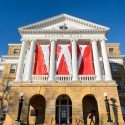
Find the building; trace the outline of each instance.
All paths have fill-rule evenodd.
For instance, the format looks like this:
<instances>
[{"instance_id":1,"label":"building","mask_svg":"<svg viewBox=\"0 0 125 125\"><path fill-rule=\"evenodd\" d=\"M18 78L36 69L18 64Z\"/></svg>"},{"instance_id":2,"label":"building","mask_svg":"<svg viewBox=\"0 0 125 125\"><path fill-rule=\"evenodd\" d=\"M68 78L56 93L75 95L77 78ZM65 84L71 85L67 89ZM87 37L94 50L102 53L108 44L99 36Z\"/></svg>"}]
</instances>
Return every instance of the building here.
<instances>
[{"instance_id":1,"label":"building","mask_svg":"<svg viewBox=\"0 0 125 125\"><path fill-rule=\"evenodd\" d=\"M3 105L7 106L8 110L6 118L3 125L11 125L13 121L17 119L18 103L19 96L22 91L24 94L24 102L21 117L21 119L26 125L29 121L30 125L37 124L44 124L48 125L61 124L74 124L72 125L87 123L88 119L88 115L91 111L95 111L95 119L96 123L101 125L105 125L107 121L107 114L106 110L104 93L107 92L110 105L111 117L114 123L119 123L119 125L124 125L123 116L125 116L125 73L124 60L125 56L120 54L120 43L106 43L107 39L106 39L109 28L104 26L100 25L81 19L65 14L61 14L61 15L50 18L36 23L19 28L19 30L21 37L21 44L8 44L8 51L7 55L3 55L0 59L0 74L1 86L0 88Z\"/></svg>"}]
</instances>

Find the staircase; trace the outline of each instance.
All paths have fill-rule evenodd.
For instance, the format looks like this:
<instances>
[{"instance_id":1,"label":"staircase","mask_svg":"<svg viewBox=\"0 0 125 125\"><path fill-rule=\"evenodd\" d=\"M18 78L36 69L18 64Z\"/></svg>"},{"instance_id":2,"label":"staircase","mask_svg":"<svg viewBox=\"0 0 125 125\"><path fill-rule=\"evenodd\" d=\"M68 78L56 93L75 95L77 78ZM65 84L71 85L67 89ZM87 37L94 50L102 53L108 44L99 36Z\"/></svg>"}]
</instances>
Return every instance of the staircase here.
<instances>
[{"instance_id":1,"label":"staircase","mask_svg":"<svg viewBox=\"0 0 125 125\"><path fill-rule=\"evenodd\" d=\"M85 125L84 121L81 119L77 117L76 116L75 123L74 125Z\"/></svg>"},{"instance_id":2,"label":"staircase","mask_svg":"<svg viewBox=\"0 0 125 125\"><path fill-rule=\"evenodd\" d=\"M76 123L70 124L60 124L62 125L85 125L84 121L81 119L77 117L76 117L74 121ZM53 116L50 121L50 125L60 125L58 124L56 124Z\"/></svg>"}]
</instances>

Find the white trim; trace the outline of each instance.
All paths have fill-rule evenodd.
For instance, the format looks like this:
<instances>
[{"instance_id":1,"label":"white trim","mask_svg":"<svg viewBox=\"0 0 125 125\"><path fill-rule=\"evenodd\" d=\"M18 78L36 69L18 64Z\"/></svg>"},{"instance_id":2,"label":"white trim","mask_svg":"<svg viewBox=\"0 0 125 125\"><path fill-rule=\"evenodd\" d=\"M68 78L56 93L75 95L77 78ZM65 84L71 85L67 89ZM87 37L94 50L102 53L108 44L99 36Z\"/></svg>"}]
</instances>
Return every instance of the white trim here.
<instances>
[{"instance_id":1,"label":"white trim","mask_svg":"<svg viewBox=\"0 0 125 125\"><path fill-rule=\"evenodd\" d=\"M120 43L106 43L106 45L120 45Z\"/></svg>"},{"instance_id":2,"label":"white trim","mask_svg":"<svg viewBox=\"0 0 125 125\"><path fill-rule=\"evenodd\" d=\"M29 25L24 26L19 28L19 31L26 29L33 29L35 27L40 27L40 26L44 27L49 24L49 25L55 23L53 22L63 21L67 20L75 22L79 24L85 25L96 29L102 29L108 31L109 29L110 28L101 25L95 24L97 23L92 23L92 22L81 19L76 17L65 14L60 14L62 15L55 16L42 21L36 22L38 23L33 23Z\"/></svg>"},{"instance_id":3,"label":"white trim","mask_svg":"<svg viewBox=\"0 0 125 125\"><path fill-rule=\"evenodd\" d=\"M19 44L13 43L12 44L8 44L8 46L21 46L23 44Z\"/></svg>"}]
</instances>

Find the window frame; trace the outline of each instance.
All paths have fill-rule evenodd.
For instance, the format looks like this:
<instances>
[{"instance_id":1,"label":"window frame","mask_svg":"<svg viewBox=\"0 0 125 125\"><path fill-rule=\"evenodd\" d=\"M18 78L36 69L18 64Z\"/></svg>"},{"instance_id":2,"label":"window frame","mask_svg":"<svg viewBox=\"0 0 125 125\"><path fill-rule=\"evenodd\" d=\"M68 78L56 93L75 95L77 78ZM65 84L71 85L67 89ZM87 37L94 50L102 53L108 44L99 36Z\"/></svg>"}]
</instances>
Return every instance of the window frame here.
<instances>
[{"instance_id":1,"label":"window frame","mask_svg":"<svg viewBox=\"0 0 125 125\"><path fill-rule=\"evenodd\" d=\"M16 68L17 68L16 64L12 64L10 68L10 73L13 73L11 74L16 73Z\"/></svg>"},{"instance_id":2,"label":"window frame","mask_svg":"<svg viewBox=\"0 0 125 125\"><path fill-rule=\"evenodd\" d=\"M115 75L119 75L120 71L119 73L119 68L118 64L112 63L111 62L111 66L112 74Z\"/></svg>"},{"instance_id":3,"label":"window frame","mask_svg":"<svg viewBox=\"0 0 125 125\"><path fill-rule=\"evenodd\" d=\"M114 54L114 48L109 48L109 54ZM112 49L112 50L111 51L111 49Z\"/></svg>"},{"instance_id":4,"label":"window frame","mask_svg":"<svg viewBox=\"0 0 125 125\"><path fill-rule=\"evenodd\" d=\"M20 49L14 49L14 52L12 53L16 54L20 54ZM17 52L16 53L16 51L17 51Z\"/></svg>"}]
</instances>

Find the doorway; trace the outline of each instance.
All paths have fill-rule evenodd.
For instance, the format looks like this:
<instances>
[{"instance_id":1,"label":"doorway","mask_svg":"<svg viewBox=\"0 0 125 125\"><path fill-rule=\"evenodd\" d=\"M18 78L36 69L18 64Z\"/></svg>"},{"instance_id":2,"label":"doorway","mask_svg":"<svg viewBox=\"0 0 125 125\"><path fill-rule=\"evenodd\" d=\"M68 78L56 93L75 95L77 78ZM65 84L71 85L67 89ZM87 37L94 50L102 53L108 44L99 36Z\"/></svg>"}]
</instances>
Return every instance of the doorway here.
<instances>
[{"instance_id":1,"label":"doorway","mask_svg":"<svg viewBox=\"0 0 125 125\"><path fill-rule=\"evenodd\" d=\"M85 123L85 124L89 124L89 113L93 112L95 116L95 124L99 125L97 124L99 124L99 119L98 106L97 102L94 96L92 95L86 95L83 99L82 103L83 107L83 119Z\"/></svg>"},{"instance_id":2,"label":"doorway","mask_svg":"<svg viewBox=\"0 0 125 125\"><path fill-rule=\"evenodd\" d=\"M72 103L70 97L68 95L62 94L64 95L61 95L57 98L56 103L56 124L71 124L72 122Z\"/></svg>"},{"instance_id":3,"label":"doorway","mask_svg":"<svg viewBox=\"0 0 125 125\"><path fill-rule=\"evenodd\" d=\"M30 117L29 122L31 125L34 124L32 125L39 124L43 124L45 119L45 109L46 103L45 98L41 95L39 94L35 94L37 95L32 96L29 102L29 119ZM33 123L30 123L31 122Z\"/></svg>"}]
</instances>

